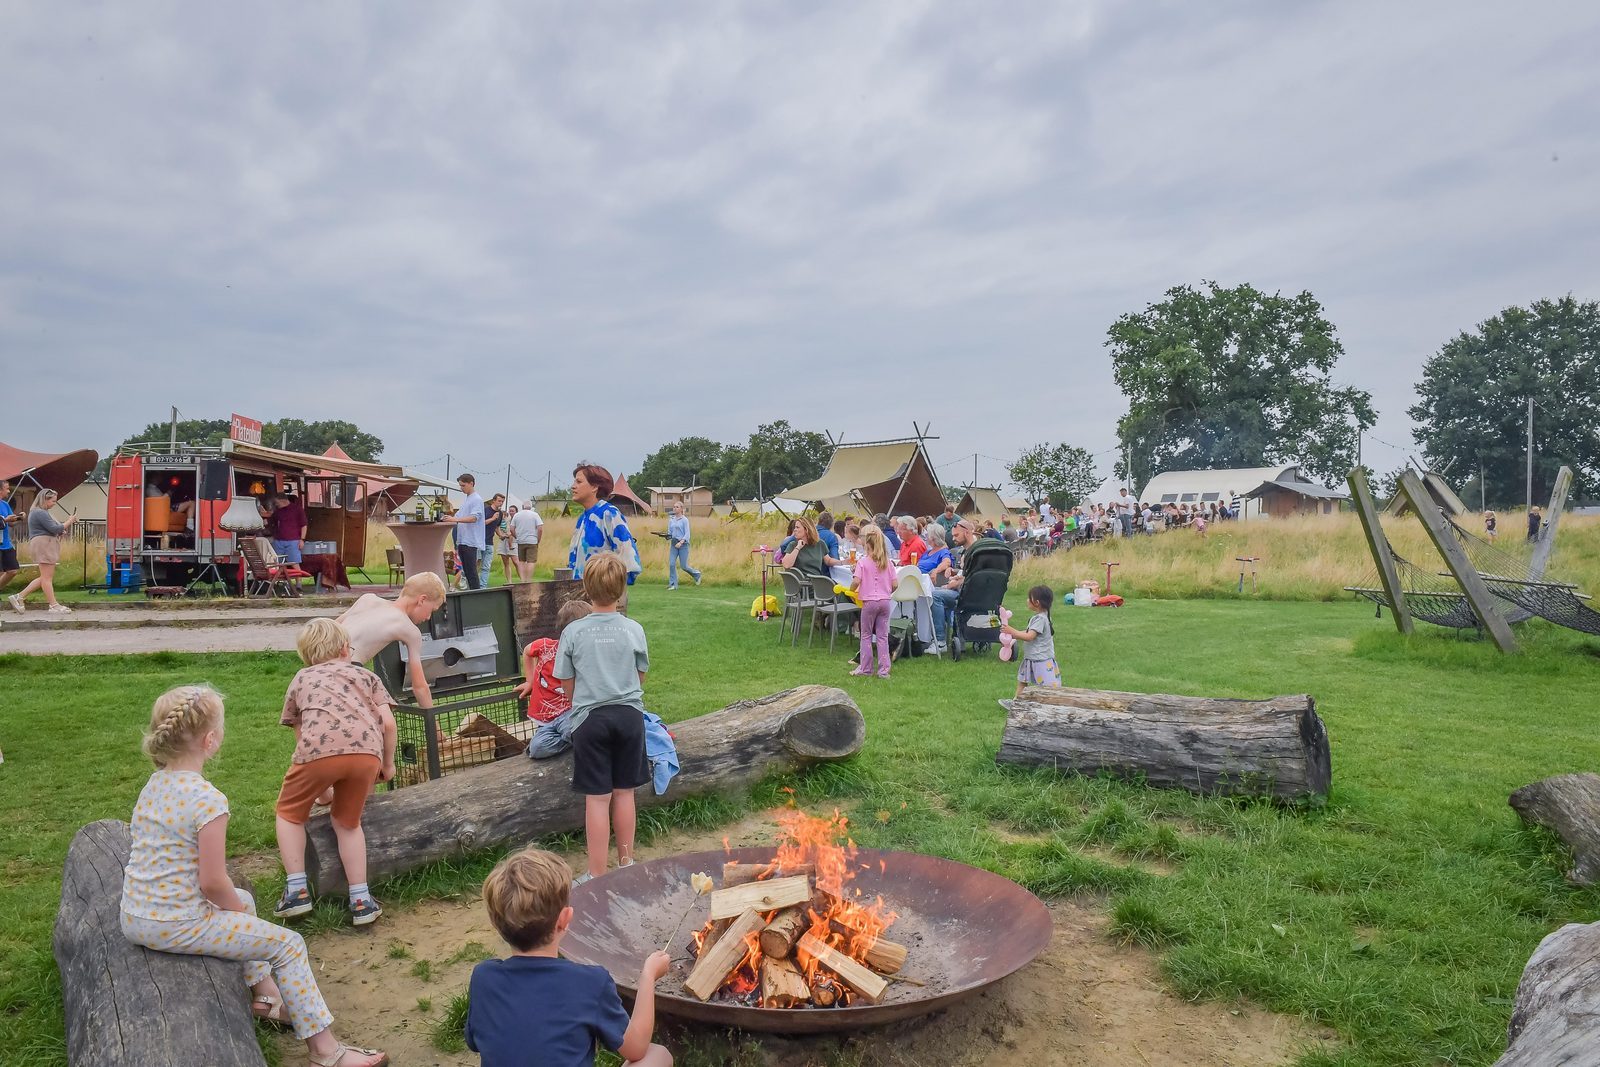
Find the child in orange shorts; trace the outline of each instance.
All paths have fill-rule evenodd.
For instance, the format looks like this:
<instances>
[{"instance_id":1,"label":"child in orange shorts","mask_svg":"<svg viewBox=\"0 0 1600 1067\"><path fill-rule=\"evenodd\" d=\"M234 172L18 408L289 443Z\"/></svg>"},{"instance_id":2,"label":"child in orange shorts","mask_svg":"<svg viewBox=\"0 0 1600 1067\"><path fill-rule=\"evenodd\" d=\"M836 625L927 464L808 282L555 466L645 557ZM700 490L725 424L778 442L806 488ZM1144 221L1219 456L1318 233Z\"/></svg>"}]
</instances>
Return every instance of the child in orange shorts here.
<instances>
[{"instance_id":1,"label":"child in orange shorts","mask_svg":"<svg viewBox=\"0 0 1600 1067\"><path fill-rule=\"evenodd\" d=\"M391 709L393 701L377 675L350 660L349 636L335 620L324 618L306 624L296 642L305 668L296 674L286 693L281 723L296 729L296 747L276 805L277 839L288 882L274 914L287 919L308 913L313 906L306 875L306 824L313 804L331 792L331 818L348 887L352 922L359 927L374 922L382 912L366 884L366 848L360 820L365 801L376 781L393 779L397 727Z\"/></svg>"}]
</instances>

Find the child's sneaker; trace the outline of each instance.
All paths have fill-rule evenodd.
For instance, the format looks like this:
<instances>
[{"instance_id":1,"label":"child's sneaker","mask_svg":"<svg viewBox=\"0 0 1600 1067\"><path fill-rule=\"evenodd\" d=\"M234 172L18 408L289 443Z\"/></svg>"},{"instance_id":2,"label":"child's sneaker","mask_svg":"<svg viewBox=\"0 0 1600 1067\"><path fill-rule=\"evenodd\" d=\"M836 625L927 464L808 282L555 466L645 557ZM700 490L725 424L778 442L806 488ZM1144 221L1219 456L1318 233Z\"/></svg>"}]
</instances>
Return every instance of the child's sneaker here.
<instances>
[{"instance_id":1,"label":"child's sneaker","mask_svg":"<svg viewBox=\"0 0 1600 1067\"><path fill-rule=\"evenodd\" d=\"M363 897L349 905L353 925L358 926L368 925L376 921L382 914L382 909L376 900L371 897Z\"/></svg>"},{"instance_id":2,"label":"child's sneaker","mask_svg":"<svg viewBox=\"0 0 1600 1067\"><path fill-rule=\"evenodd\" d=\"M19 613L25 613L26 608L21 596L17 594L13 594L8 597L8 603Z\"/></svg>"},{"instance_id":3,"label":"child's sneaker","mask_svg":"<svg viewBox=\"0 0 1600 1067\"><path fill-rule=\"evenodd\" d=\"M572 882L572 888L576 888L580 887L593 879L592 875L585 871L584 873L575 877Z\"/></svg>"},{"instance_id":4,"label":"child's sneaker","mask_svg":"<svg viewBox=\"0 0 1600 1067\"><path fill-rule=\"evenodd\" d=\"M273 912L274 916L281 919L297 917L313 911L313 900L312 896L307 888L303 887L292 891L286 888Z\"/></svg>"}]
</instances>

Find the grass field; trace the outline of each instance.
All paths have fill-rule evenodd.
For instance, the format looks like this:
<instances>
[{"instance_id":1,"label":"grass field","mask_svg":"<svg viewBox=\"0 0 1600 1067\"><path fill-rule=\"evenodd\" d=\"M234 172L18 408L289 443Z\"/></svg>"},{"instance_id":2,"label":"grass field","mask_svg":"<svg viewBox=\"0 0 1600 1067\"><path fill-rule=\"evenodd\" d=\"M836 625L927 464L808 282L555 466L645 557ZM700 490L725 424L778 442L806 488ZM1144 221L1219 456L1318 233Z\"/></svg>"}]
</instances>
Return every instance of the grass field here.
<instances>
[{"instance_id":1,"label":"grass field","mask_svg":"<svg viewBox=\"0 0 1600 1067\"><path fill-rule=\"evenodd\" d=\"M1012 672L993 658L899 663L890 682L845 677L842 655L777 647L774 629L748 619L751 589L712 586L669 593L654 583L635 588L632 609L653 642L647 701L671 722L805 681L842 685L857 698L869 722L862 757L725 803L682 803L655 822L717 823L794 785L803 805L852 807L861 844L937 853L1004 873L1044 896L1101 893L1121 935L1153 946L1176 993L1195 998L1243 996L1333 1028L1341 1044L1306 1054L1304 1065L1488 1064L1500 1053L1517 977L1540 937L1564 922L1600 919L1600 893L1566 886L1561 850L1547 834L1523 829L1505 803L1509 790L1548 774L1593 768L1600 759L1600 645L1539 623L1520 628L1526 651L1514 658L1431 629L1405 640L1356 604L1131 600L1124 610L1057 610L1058 646L1071 685L1230 696L1311 692L1332 737L1334 788L1326 807L1305 811L1149 790L1130 784L997 769L994 763ZM77 826L100 817L126 818L146 773L136 745L151 699L169 684L208 679L229 695L229 739L212 777L232 800L231 848L238 855L271 849L270 808L291 744L276 715L295 662L288 655L154 655L109 659L0 657L7 697L0 714L0 1044L6 1064L59 1067L64 1061L59 992L49 941L65 848ZM480 880L488 860L429 871L379 890L390 903L461 890ZM1159 856L1174 872L1162 877L1130 861Z\"/></svg>"}]
</instances>

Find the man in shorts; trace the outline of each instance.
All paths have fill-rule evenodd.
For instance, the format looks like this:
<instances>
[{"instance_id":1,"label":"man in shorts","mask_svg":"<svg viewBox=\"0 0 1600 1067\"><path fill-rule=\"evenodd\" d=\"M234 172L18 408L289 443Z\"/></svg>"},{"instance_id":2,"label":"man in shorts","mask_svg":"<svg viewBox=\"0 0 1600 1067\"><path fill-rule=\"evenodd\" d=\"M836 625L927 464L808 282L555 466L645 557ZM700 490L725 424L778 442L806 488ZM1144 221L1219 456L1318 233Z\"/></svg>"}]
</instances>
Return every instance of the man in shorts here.
<instances>
[{"instance_id":1,"label":"man in shorts","mask_svg":"<svg viewBox=\"0 0 1600 1067\"><path fill-rule=\"evenodd\" d=\"M443 582L435 572L425 571L408 577L397 600L390 601L371 593L364 594L337 620L349 638L351 661L358 663L368 662L391 643L400 642L406 647L409 679L417 705L423 708L434 707L422 663L422 635L418 627L443 605L446 596Z\"/></svg>"},{"instance_id":2,"label":"man in shorts","mask_svg":"<svg viewBox=\"0 0 1600 1067\"><path fill-rule=\"evenodd\" d=\"M13 488L8 480L0 479L0 589L4 588L20 571L20 567L16 550L11 534L11 526L21 520L21 516L16 515L8 502Z\"/></svg>"},{"instance_id":3,"label":"man in shorts","mask_svg":"<svg viewBox=\"0 0 1600 1067\"><path fill-rule=\"evenodd\" d=\"M531 581L537 560L540 535L543 521L534 503L530 502L528 506L518 511L511 521L511 535L516 548L516 557L519 576L523 582Z\"/></svg>"}]
</instances>

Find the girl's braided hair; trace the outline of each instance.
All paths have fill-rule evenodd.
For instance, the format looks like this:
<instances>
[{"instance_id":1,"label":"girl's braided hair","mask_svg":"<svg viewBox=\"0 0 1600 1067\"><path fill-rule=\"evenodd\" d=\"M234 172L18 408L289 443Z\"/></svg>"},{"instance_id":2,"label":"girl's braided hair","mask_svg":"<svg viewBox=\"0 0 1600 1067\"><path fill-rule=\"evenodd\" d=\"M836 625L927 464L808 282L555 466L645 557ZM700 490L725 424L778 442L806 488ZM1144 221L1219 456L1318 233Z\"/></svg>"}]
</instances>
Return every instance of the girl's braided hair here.
<instances>
[{"instance_id":1,"label":"girl's braided hair","mask_svg":"<svg viewBox=\"0 0 1600 1067\"><path fill-rule=\"evenodd\" d=\"M220 725L223 713L222 695L211 687L203 684L176 687L161 695L154 703L149 726L143 740L142 749L157 767L163 767L190 749L194 742L207 730Z\"/></svg>"}]
</instances>

